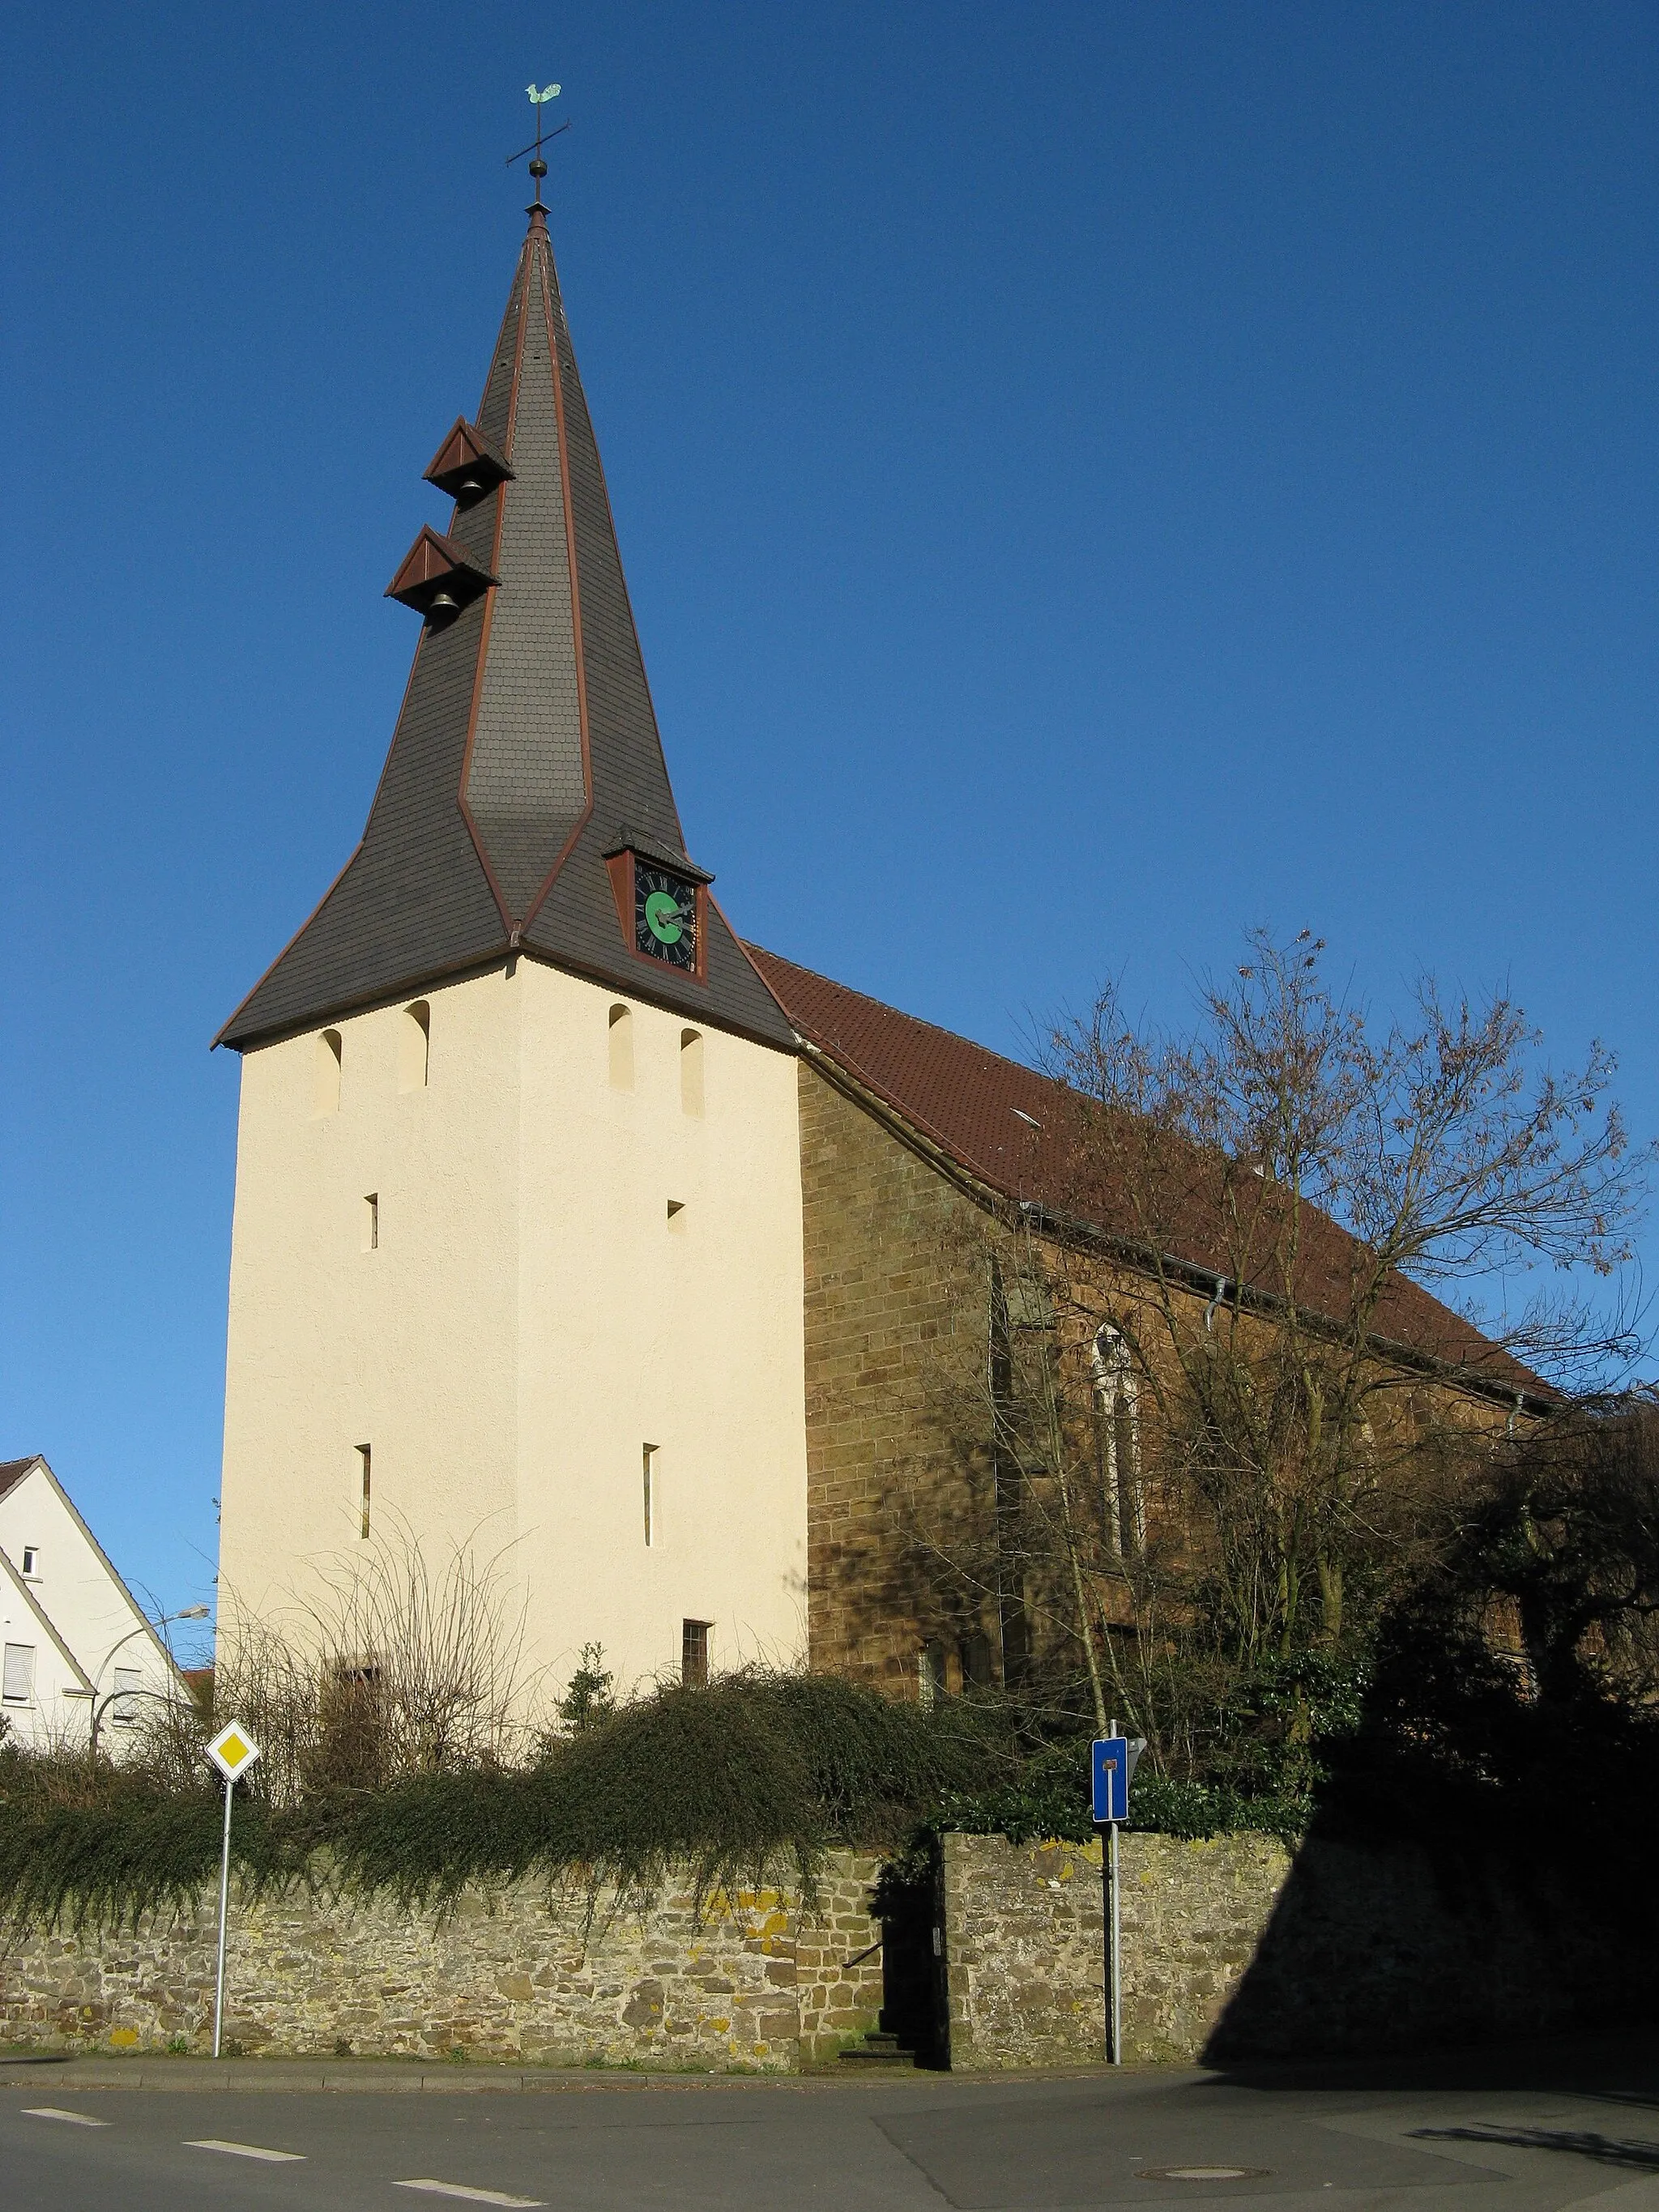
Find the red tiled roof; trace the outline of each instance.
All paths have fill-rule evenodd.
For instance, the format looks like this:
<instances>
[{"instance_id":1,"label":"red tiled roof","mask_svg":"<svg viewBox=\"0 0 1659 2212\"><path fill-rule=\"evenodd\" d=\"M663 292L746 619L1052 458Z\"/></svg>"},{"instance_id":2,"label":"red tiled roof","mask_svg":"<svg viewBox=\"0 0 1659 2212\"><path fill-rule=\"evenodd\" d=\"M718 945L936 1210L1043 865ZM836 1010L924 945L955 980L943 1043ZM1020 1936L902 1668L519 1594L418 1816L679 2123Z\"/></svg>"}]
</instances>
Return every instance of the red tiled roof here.
<instances>
[{"instance_id":1,"label":"red tiled roof","mask_svg":"<svg viewBox=\"0 0 1659 2212\"><path fill-rule=\"evenodd\" d=\"M1036 1158L1056 1121L1055 1085L1037 1072L751 945L746 947L799 1035L833 1057L848 1073L979 1179L1013 1197L1038 1196L1031 1181Z\"/></svg>"},{"instance_id":2,"label":"red tiled roof","mask_svg":"<svg viewBox=\"0 0 1659 2212\"><path fill-rule=\"evenodd\" d=\"M1103 1204L1081 1205L1071 1130L1075 1121L1061 1087L1048 1077L928 1023L909 1016L751 945L746 948L799 1036L977 1180L1002 1195L1086 1218L1108 1232L1126 1233ZM1396 1275L1385 1290L1376 1316L1377 1334L1433 1358L1476 1370L1470 1379L1503 1391L1544 1392L1539 1379L1419 1285ZM1338 1315L1346 1307L1352 1243L1337 1224L1322 1217L1304 1240L1305 1271L1301 1293L1316 1309ZM1197 1214L1189 1248L1176 1255L1209 1273L1225 1270L1225 1255L1206 1252Z\"/></svg>"}]
</instances>

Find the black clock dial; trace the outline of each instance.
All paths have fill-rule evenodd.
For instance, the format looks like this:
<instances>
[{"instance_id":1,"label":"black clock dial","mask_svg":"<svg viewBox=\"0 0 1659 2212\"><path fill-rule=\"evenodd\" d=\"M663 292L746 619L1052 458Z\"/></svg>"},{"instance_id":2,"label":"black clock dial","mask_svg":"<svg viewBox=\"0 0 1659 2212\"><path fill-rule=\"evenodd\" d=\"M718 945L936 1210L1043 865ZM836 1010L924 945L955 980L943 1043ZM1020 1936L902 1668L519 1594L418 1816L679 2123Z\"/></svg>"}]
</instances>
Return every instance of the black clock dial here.
<instances>
[{"instance_id":1,"label":"black clock dial","mask_svg":"<svg viewBox=\"0 0 1659 2212\"><path fill-rule=\"evenodd\" d=\"M641 953L685 970L695 971L697 963L696 886L666 870L635 860L635 922L636 947Z\"/></svg>"}]
</instances>

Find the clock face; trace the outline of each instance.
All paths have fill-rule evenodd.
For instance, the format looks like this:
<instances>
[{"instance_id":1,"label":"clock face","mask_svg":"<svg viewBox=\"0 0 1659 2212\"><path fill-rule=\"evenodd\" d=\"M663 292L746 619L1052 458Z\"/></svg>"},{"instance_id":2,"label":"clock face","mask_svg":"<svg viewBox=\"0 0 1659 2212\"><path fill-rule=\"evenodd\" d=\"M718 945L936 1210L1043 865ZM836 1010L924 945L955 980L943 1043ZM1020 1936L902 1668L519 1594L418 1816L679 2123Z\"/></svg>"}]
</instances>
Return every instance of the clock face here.
<instances>
[{"instance_id":1,"label":"clock face","mask_svg":"<svg viewBox=\"0 0 1659 2212\"><path fill-rule=\"evenodd\" d=\"M635 927L638 951L684 970L696 971L697 963L696 886L666 870L636 860L635 864Z\"/></svg>"}]
</instances>

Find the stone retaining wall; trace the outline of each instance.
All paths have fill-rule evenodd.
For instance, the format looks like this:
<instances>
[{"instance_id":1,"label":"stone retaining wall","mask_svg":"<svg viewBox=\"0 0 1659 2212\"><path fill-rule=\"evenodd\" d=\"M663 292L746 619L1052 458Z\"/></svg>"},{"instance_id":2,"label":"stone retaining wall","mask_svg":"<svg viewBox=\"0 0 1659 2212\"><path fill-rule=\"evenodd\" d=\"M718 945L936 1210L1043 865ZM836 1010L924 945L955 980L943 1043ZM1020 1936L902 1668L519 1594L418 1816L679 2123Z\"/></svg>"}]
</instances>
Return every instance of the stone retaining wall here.
<instances>
[{"instance_id":1,"label":"stone retaining wall","mask_svg":"<svg viewBox=\"0 0 1659 2212\"><path fill-rule=\"evenodd\" d=\"M672 1884L645 1912L605 1907L586 1925L583 1899L526 1885L466 1892L448 1919L307 1893L236 1903L230 1942L227 2035L247 2053L496 2058L529 2063L778 2070L826 2060L878 2024L884 1996L882 1928L869 1913L877 1858L833 1853L811 1911L785 1883L694 1908L689 1886ZM1590 1895L1571 1860L1479 1865L1318 1841L1296 1850L1251 1835L1195 1843L1132 1832L1121 1839L1125 2055L1134 2063L1355 2052L1534 2035L1653 2014L1659 1948L1644 1900ZM893 1954L921 1967L921 2018L934 2001L948 2016L949 2063L958 2069L1003 2069L1095 2062L1103 2057L1100 1848L946 1836L932 1930L925 1884ZM216 1925L209 1905L101 1937L38 1932L0 1955L0 2039L58 2048L202 2051L210 2040Z\"/></svg>"},{"instance_id":2,"label":"stone retaining wall","mask_svg":"<svg viewBox=\"0 0 1659 2212\"><path fill-rule=\"evenodd\" d=\"M1407 1847L1368 1849L1316 1839L1291 1850L1271 1838L1241 1834L1199 1843L1129 1832L1121 1839L1124 2056L1132 2063L1358 2053L1512 2039L1654 2015L1659 1947L1642 1901L1596 1896L1575 1862L1469 1863ZM951 2066L998 2069L1101 2060L1104 2054L1101 1848L1053 1843L1014 1847L1001 1838L948 1836L943 1843L943 1920Z\"/></svg>"},{"instance_id":3,"label":"stone retaining wall","mask_svg":"<svg viewBox=\"0 0 1659 2212\"><path fill-rule=\"evenodd\" d=\"M302 1893L232 1904L225 2035L247 2053L443 2057L774 2070L824 2058L875 2026L882 1996L880 1929L868 1911L878 1860L844 1850L830 1855L811 1911L785 1886L714 1899L699 1916L688 1887L672 1887L642 1913L605 1901L588 1927L583 1899L524 1883L490 1892L469 1887L449 1918L405 1913L386 1899L364 1903ZM148 1917L135 1931L98 1936L37 1932L0 1954L0 2039L47 2046L131 2050L211 2047L217 1899L190 1913Z\"/></svg>"},{"instance_id":4,"label":"stone retaining wall","mask_svg":"<svg viewBox=\"0 0 1659 2212\"><path fill-rule=\"evenodd\" d=\"M951 1835L944 1838L943 1870L951 2057L953 2068L1008 2068L1102 2060L1104 2055L1102 1849L1054 1842L1015 1847L999 1837ZM1198 1843L1129 1833L1121 1838L1123 2016L1126 2056L1133 2061L1190 2060L1201 2051L1257 1945L1290 1870L1290 1853L1273 1839L1246 1835Z\"/></svg>"}]
</instances>

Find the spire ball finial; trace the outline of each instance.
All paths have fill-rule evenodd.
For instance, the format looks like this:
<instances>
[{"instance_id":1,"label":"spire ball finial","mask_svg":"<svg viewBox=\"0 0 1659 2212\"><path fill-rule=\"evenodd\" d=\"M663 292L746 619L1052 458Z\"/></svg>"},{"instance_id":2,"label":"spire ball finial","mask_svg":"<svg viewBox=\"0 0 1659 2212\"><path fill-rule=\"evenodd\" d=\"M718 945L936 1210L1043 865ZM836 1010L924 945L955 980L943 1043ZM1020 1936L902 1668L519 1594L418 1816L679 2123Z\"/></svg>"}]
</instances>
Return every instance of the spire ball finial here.
<instances>
[{"instance_id":1,"label":"spire ball finial","mask_svg":"<svg viewBox=\"0 0 1659 2212\"><path fill-rule=\"evenodd\" d=\"M544 131L543 110L547 102L559 95L562 87L552 82L539 90L532 80L526 88L529 100L537 107L538 127L536 142L507 158L507 167L527 154L534 155L529 165L529 173L535 181L536 197L531 212L532 216L542 208L541 181L548 173L543 153ZM568 123L546 135L556 136L569 127Z\"/></svg>"}]
</instances>

